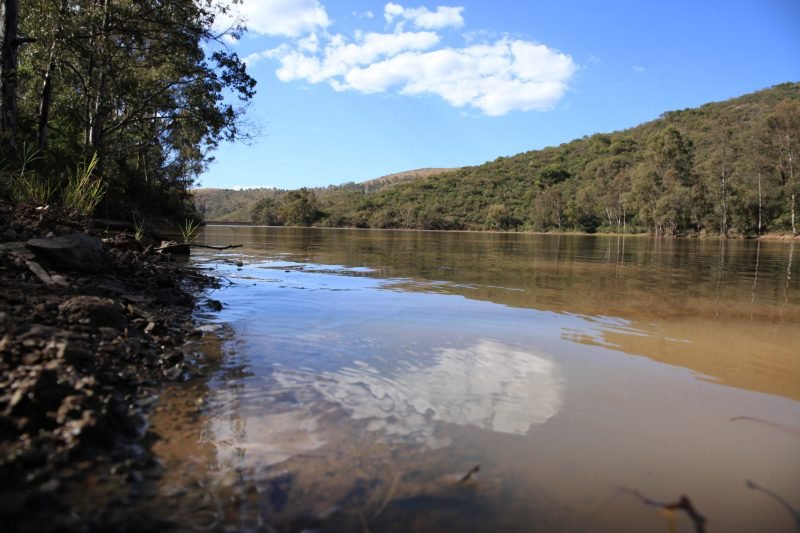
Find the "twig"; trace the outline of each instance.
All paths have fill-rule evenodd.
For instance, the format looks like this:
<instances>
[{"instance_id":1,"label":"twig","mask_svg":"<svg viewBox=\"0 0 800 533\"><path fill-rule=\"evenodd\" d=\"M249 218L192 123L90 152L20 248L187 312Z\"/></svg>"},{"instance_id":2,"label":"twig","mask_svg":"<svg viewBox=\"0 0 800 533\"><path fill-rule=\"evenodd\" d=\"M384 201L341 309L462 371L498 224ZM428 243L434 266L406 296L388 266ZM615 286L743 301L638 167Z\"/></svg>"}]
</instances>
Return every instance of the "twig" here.
<instances>
[{"instance_id":1,"label":"twig","mask_svg":"<svg viewBox=\"0 0 800 533\"><path fill-rule=\"evenodd\" d=\"M362 527L362 531L365 533L370 533L370 529L369 528L366 520L364 514L361 509L356 510L361 525Z\"/></svg>"},{"instance_id":2,"label":"twig","mask_svg":"<svg viewBox=\"0 0 800 533\"><path fill-rule=\"evenodd\" d=\"M373 515L372 519L374 520L381 514L393 497L395 493L401 474L396 474L390 487L380 506Z\"/></svg>"},{"instance_id":3,"label":"twig","mask_svg":"<svg viewBox=\"0 0 800 533\"><path fill-rule=\"evenodd\" d=\"M468 471L458 480L456 484L460 484L464 483L468 481L476 474L480 471L480 465L477 465L473 467Z\"/></svg>"},{"instance_id":4,"label":"twig","mask_svg":"<svg viewBox=\"0 0 800 533\"><path fill-rule=\"evenodd\" d=\"M201 244L192 243L188 243L188 246L191 247L204 248L218 250L224 250L234 248L238 248L244 246L241 244L231 244L224 246L205 245Z\"/></svg>"},{"instance_id":5,"label":"twig","mask_svg":"<svg viewBox=\"0 0 800 533\"><path fill-rule=\"evenodd\" d=\"M644 496L637 490L622 487L619 492L628 492L632 494L646 505L656 507L667 510L683 510L687 514L694 524L696 533L705 533L705 526L706 518L697 511L687 496L683 495L677 502L669 503L658 502Z\"/></svg>"},{"instance_id":6,"label":"twig","mask_svg":"<svg viewBox=\"0 0 800 533\"><path fill-rule=\"evenodd\" d=\"M777 494L769 489L763 487L748 479L745 483L748 489L759 491L764 493L771 497L786 509L793 517L795 524L795 529L800 532L800 511L792 507L787 501Z\"/></svg>"},{"instance_id":7,"label":"twig","mask_svg":"<svg viewBox=\"0 0 800 533\"><path fill-rule=\"evenodd\" d=\"M743 421L748 421L757 423L771 427L787 433L794 436L800 437L800 429L793 427L757 418L753 417L745 416L737 416L730 419L730 422Z\"/></svg>"}]
</instances>

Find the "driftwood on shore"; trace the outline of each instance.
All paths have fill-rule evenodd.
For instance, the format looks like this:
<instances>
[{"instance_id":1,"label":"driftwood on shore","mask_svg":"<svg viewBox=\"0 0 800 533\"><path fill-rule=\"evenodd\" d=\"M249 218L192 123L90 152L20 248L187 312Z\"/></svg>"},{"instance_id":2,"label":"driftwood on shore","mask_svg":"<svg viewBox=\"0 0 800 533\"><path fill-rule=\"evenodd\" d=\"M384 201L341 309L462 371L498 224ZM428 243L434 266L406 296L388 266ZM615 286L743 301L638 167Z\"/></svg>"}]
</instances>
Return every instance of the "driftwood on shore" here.
<instances>
[{"instance_id":1,"label":"driftwood on shore","mask_svg":"<svg viewBox=\"0 0 800 533\"><path fill-rule=\"evenodd\" d=\"M155 249L154 252L167 253L178 255L190 255L190 248L194 247L197 248L202 248L218 250L223 250L241 247L243 244L231 244L223 246L208 245L191 243L162 242L161 246Z\"/></svg>"}]
</instances>

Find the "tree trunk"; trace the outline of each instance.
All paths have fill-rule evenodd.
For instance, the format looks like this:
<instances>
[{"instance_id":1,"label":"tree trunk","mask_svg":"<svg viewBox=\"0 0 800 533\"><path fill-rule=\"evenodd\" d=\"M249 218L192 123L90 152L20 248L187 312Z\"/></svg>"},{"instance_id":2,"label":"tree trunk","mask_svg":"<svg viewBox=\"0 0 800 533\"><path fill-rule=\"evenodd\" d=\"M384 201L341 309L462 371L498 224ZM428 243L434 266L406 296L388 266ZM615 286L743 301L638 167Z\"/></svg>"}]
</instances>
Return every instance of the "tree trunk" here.
<instances>
[{"instance_id":1,"label":"tree trunk","mask_svg":"<svg viewBox=\"0 0 800 533\"><path fill-rule=\"evenodd\" d=\"M17 120L16 90L17 82L17 49L19 45L17 32L18 24L18 0L0 0L0 43L0 95L0 133L4 137L9 146L15 146L16 142Z\"/></svg>"},{"instance_id":2,"label":"tree trunk","mask_svg":"<svg viewBox=\"0 0 800 533\"><path fill-rule=\"evenodd\" d=\"M760 237L762 230L762 207L763 203L762 192L762 173L760 168L757 175L758 177L758 234Z\"/></svg>"},{"instance_id":3,"label":"tree trunk","mask_svg":"<svg viewBox=\"0 0 800 533\"><path fill-rule=\"evenodd\" d=\"M102 141L104 117L104 102L106 79L106 64L102 54L106 44L109 20L109 0L102 0L101 6L103 11L102 27L100 33L101 46L99 70L100 68L99 78L90 106L90 116L88 138L88 143L94 152L98 152Z\"/></svg>"},{"instance_id":4,"label":"tree trunk","mask_svg":"<svg viewBox=\"0 0 800 533\"><path fill-rule=\"evenodd\" d=\"M728 228L727 197L726 176L724 171L721 176L721 227L720 229L722 237L727 237Z\"/></svg>"},{"instance_id":5,"label":"tree trunk","mask_svg":"<svg viewBox=\"0 0 800 533\"><path fill-rule=\"evenodd\" d=\"M55 53L56 45L54 41L51 47L47 69L45 73L42 89L42 94L39 107L39 119L37 137L37 145L39 150L43 152L46 150L49 115L52 99L52 76L55 65Z\"/></svg>"},{"instance_id":6,"label":"tree trunk","mask_svg":"<svg viewBox=\"0 0 800 533\"><path fill-rule=\"evenodd\" d=\"M59 20L56 29L56 36L51 45L47 67L43 81L42 92L39 108L39 119L37 137L37 141L38 149L43 152L46 151L49 115L52 100L53 84L52 79L57 60L57 50L60 36L62 35L64 26L63 21L67 8L67 0L62 0L59 15Z\"/></svg>"},{"instance_id":7,"label":"tree trunk","mask_svg":"<svg viewBox=\"0 0 800 533\"><path fill-rule=\"evenodd\" d=\"M788 133L787 136L787 146L789 146L788 154L789 170L789 180L791 191L791 217L792 233L795 237L797 235L796 218L795 214L796 198L795 188L796 188L794 172L794 157L795 153L788 140Z\"/></svg>"}]
</instances>

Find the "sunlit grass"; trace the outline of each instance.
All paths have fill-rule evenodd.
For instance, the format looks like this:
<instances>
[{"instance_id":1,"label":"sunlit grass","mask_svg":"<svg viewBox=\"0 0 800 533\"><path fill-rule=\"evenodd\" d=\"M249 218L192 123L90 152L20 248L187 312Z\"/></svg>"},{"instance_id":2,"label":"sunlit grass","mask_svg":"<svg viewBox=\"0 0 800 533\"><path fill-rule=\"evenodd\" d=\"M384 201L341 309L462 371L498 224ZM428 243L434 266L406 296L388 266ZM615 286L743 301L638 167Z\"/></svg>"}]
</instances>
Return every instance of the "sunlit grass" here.
<instances>
[{"instance_id":1,"label":"sunlit grass","mask_svg":"<svg viewBox=\"0 0 800 533\"><path fill-rule=\"evenodd\" d=\"M101 179L95 178L93 174L96 169L99 160L96 152L88 164L84 162L79 164L74 174L70 174L68 182L63 195L63 204L65 208L72 210L83 216L87 216L91 214L99 204L104 196L106 191L106 186Z\"/></svg>"},{"instance_id":2,"label":"sunlit grass","mask_svg":"<svg viewBox=\"0 0 800 533\"><path fill-rule=\"evenodd\" d=\"M196 234L200 226L199 222L194 221L196 220L186 218L184 224L179 227L182 237L182 242L187 244L192 242L196 239Z\"/></svg>"}]
</instances>

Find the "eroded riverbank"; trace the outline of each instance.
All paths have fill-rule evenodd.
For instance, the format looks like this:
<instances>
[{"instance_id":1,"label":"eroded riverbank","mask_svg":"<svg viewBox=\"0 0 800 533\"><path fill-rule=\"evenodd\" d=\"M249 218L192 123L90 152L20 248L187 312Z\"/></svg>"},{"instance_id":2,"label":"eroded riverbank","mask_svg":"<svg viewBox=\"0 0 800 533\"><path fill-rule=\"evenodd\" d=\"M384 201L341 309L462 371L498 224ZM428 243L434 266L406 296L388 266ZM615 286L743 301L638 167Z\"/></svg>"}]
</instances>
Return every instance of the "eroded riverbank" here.
<instances>
[{"instance_id":1,"label":"eroded riverbank","mask_svg":"<svg viewBox=\"0 0 800 533\"><path fill-rule=\"evenodd\" d=\"M16 209L0 204L0 465L0 518L6 531L149 529L163 523L163 519L131 512L131 503L163 469L150 450L155 437L149 431L148 414L163 383L187 379L187 337L199 335L192 320L197 291L215 281L167 255L155 253L153 239L136 240L131 234L105 234L102 227L55 210Z\"/></svg>"}]
</instances>

